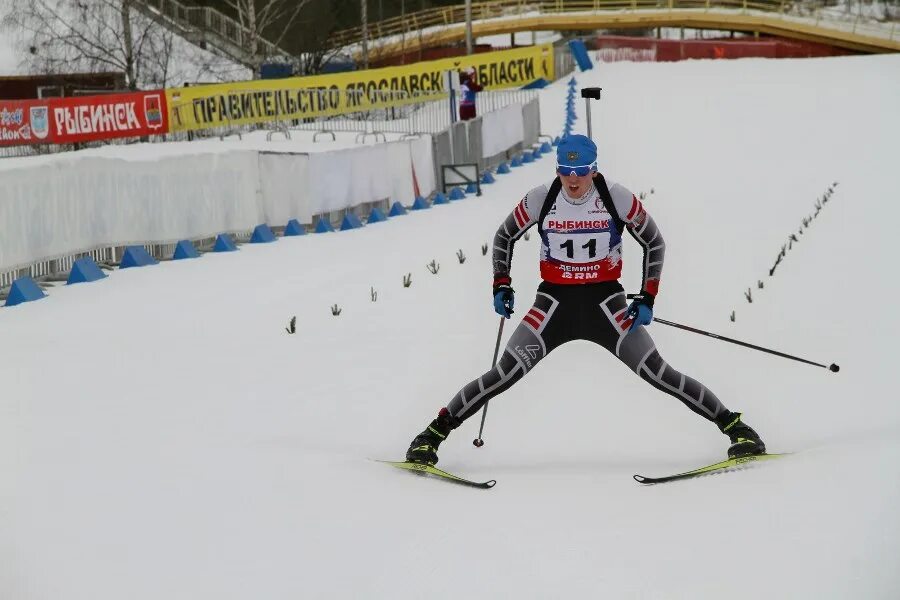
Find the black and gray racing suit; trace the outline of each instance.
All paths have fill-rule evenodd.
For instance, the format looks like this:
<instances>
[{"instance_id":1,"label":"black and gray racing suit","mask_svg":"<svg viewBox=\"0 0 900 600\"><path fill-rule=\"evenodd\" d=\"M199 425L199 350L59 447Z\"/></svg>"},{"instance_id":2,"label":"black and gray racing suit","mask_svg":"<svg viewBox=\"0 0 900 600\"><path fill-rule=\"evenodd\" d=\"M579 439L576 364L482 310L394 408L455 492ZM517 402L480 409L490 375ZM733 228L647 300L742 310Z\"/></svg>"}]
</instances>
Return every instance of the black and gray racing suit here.
<instances>
[{"instance_id":1,"label":"black and gray racing suit","mask_svg":"<svg viewBox=\"0 0 900 600\"><path fill-rule=\"evenodd\" d=\"M659 354L651 337L641 325L630 331L632 320L627 314L626 296L618 280L621 272L621 233L595 185L582 199L568 199L563 188L541 218L550 185L541 185L531 190L501 225L494 238L493 261L495 280L509 281L514 242L541 219L541 282L533 305L523 317L494 368L461 389L446 408L459 423L476 413L484 403L513 385L557 347L572 340L588 340L603 346L651 385L683 402L690 409L711 421L726 410L717 397L701 383L671 367ZM623 225L644 249L642 293L656 297L664 258L665 244L656 224L636 197L622 185L606 180L610 198Z\"/></svg>"}]
</instances>

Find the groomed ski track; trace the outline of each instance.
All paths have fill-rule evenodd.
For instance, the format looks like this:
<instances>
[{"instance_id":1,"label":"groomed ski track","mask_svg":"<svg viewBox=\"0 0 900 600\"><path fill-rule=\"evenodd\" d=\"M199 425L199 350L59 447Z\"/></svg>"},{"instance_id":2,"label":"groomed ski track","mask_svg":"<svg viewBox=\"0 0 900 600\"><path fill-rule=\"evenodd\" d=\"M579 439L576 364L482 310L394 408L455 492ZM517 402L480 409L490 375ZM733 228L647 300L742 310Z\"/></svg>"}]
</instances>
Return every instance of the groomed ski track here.
<instances>
[{"instance_id":1,"label":"groomed ski track","mask_svg":"<svg viewBox=\"0 0 900 600\"><path fill-rule=\"evenodd\" d=\"M657 325L649 327L665 360L712 387L730 409L743 411L773 452L796 452L790 457L739 473L644 488L631 475L679 472L723 458L727 439L677 401L649 387L599 348L577 342L557 350L515 388L491 402L482 449L472 447L480 419L470 419L442 445L440 467L476 480L498 479L490 493L417 478L366 459L401 458L410 440L462 385L489 368L498 321L490 305L490 265L480 248L528 188L552 177L552 154L485 187L485 194L352 231L243 246L239 252L120 272L101 282L56 289L44 300L0 312L0 598L11 600L393 598L890 599L900 594L900 477L900 403L897 399L896 223L897 141L900 137L900 55L802 60L697 61L668 64L613 63L576 76L579 84L605 88L592 122L604 172L646 198L669 248L656 315L841 367L837 374ZM513 272L517 311L504 340L532 302L537 284L537 235L517 244ZM542 131L562 131L566 86L563 79L542 94ZM776 256L833 181L834 194L769 278ZM628 240L624 256L627 290L636 291L641 258L637 245ZM576 131L585 131L584 104L579 98ZM437 276L424 268L433 258L441 265ZM297 315L296 335L283 328Z\"/></svg>"}]
</instances>

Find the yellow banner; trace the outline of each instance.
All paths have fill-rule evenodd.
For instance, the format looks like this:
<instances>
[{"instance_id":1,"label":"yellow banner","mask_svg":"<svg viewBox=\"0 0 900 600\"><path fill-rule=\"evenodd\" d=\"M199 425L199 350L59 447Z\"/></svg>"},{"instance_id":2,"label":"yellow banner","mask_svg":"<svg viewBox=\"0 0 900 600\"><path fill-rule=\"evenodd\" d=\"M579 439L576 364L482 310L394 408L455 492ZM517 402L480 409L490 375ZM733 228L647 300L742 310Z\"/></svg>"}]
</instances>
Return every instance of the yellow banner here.
<instances>
[{"instance_id":1,"label":"yellow banner","mask_svg":"<svg viewBox=\"0 0 900 600\"><path fill-rule=\"evenodd\" d=\"M271 121L330 116L419 102L424 98L433 99L445 93L443 72L475 67L478 81L487 89L518 88L541 78L552 81L555 75L552 44L536 46L443 59L401 66L333 74L270 80L259 80L166 89L170 116L170 129L174 131L195 130L227 125L241 125Z\"/></svg>"}]
</instances>

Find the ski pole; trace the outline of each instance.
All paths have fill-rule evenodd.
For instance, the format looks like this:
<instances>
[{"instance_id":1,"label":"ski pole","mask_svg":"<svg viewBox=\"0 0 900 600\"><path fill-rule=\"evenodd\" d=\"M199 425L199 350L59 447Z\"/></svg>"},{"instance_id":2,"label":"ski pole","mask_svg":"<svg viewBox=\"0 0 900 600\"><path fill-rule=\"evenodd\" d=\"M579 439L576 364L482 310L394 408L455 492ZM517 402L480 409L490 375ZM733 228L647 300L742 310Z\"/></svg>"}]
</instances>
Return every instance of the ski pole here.
<instances>
[{"instance_id":1,"label":"ski pole","mask_svg":"<svg viewBox=\"0 0 900 600\"><path fill-rule=\"evenodd\" d=\"M488 402L485 402L482 411L482 417L478 437L472 442L476 447L480 447L484 445L482 435L486 417ZM506 318L501 317L496 343L492 366L492 368L496 366L503 329Z\"/></svg>"},{"instance_id":2,"label":"ski pole","mask_svg":"<svg viewBox=\"0 0 900 600\"><path fill-rule=\"evenodd\" d=\"M652 321L710 337L774 355L800 362L828 369L833 372L838 372L841 368L836 364L826 365L795 356L727 337L670 321L654 317Z\"/></svg>"},{"instance_id":3,"label":"ski pole","mask_svg":"<svg viewBox=\"0 0 900 600\"><path fill-rule=\"evenodd\" d=\"M826 365L795 356L759 346L724 336L681 324L656 317L654 317L653 321L699 334L763 352L804 363L828 369L832 372L838 372L841 368L836 364ZM637 295L628 293L627 298L632 299Z\"/></svg>"}]
</instances>

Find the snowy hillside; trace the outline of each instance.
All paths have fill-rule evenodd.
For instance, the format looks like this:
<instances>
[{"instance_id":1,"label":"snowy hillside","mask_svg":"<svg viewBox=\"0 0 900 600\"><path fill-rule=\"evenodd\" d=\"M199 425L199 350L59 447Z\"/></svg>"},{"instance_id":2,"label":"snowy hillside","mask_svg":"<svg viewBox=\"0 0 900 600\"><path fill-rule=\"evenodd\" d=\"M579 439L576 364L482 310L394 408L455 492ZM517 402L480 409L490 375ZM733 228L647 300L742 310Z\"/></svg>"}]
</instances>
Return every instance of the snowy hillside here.
<instances>
[{"instance_id":1,"label":"snowy hillside","mask_svg":"<svg viewBox=\"0 0 900 600\"><path fill-rule=\"evenodd\" d=\"M212 83L249 79L252 75L250 70L218 54L205 50L170 32L159 29L159 34L170 48L167 59L154 56L150 64L141 64L146 72L139 83L144 90L164 87L178 87L185 84ZM26 54L30 39L26 32L10 26L0 28L0 76L22 75L45 72L45 67L37 58ZM67 66L70 71L90 71L89 62L76 61ZM140 14L133 15L135 29L145 26L146 18ZM165 62L165 78L156 62ZM6 16L6 7L0 5L0 18ZM84 57L83 61L89 61L89 57Z\"/></svg>"},{"instance_id":2,"label":"snowy hillside","mask_svg":"<svg viewBox=\"0 0 900 600\"><path fill-rule=\"evenodd\" d=\"M19 59L13 45L13 40L9 33L0 28L0 76L5 76L18 74L18 67Z\"/></svg>"},{"instance_id":3,"label":"snowy hillside","mask_svg":"<svg viewBox=\"0 0 900 600\"><path fill-rule=\"evenodd\" d=\"M514 388L491 402L481 450L472 446L480 420L471 418L442 445L440 467L499 483L487 492L414 477L369 460L401 458L409 442L462 385L489 368L499 321L491 307L489 259L479 249L528 188L553 177L552 155L500 177L483 195L353 231L243 246L239 252L120 272L99 283L54 289L48 299L0 311L0 597L9 600L393 598L888 599L900 597L900 414L893 360L900 324L892 300L900 292L893 260L897 147L900 131L900 56L613 64L577 76L579 84L605 88L593 122L604 173L646 197L669 248L655 315L826 363L841 365L837 374L656 324L649 327L664 359L707 385L761 433L771 450L796 454L746 471L651 487L635 484L631 474L664 475L724 458L727 439L710 424L637 378L601 348L577 341L556 351ZM513 271L518 307L504 340L527 310L537 285L537 235L518 243ZM561 132L566 88L563 80L542 92L542 128ZM777 254L834 181L835 192L769 278ZM637 291L641 258L636 243L625 247L625 288ZM576 130L584 131L584 104L579 98ZM441 266L436 276L424 268L434 258ZM297 334L283 330L296 314Z\"/></svg>"}]
</instances>

